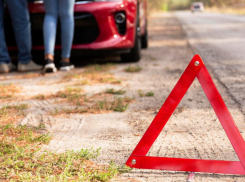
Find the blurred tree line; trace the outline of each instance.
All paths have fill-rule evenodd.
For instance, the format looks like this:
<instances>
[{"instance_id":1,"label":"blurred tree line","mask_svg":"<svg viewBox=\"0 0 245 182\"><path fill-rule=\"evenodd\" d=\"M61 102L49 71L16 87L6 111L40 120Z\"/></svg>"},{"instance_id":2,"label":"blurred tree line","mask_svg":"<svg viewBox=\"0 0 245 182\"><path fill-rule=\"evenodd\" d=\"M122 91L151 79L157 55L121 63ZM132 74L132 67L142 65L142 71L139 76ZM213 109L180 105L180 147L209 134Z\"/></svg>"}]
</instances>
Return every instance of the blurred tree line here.
<instances>
[{"instance_id":1,"label":"blurred tree line","mask_svg":"<svg viewBox=\"0 0 245 182\"><path fill-rule=\"evenodd\" d=\"M177 9L181 10L185 9L189 9L192 2L203 2L206 7L217 7L234 6L245 5L245 0L147 0L149 9L154 10L162 10L166 11L171 10L177 10Z\"/></svg>"}]
</instances>

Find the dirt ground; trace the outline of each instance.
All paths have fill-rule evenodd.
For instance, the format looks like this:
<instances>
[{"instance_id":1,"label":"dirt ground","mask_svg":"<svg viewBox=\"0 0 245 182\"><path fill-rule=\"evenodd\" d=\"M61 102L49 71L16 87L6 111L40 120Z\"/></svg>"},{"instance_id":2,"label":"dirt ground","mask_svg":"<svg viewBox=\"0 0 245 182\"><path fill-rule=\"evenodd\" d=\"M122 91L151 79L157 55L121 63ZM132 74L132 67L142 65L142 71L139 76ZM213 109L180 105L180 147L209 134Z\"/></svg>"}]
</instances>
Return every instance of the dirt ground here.
<instances>
[{"instance_id":1,"label":"dirt ground","mask_svg":"<svg viewBox=\"0 0 245 182\"><path fill-rule=\"evenodd\" d=\"M126 89L124 96L133 97L135 100L125 112L114 112L95 114L68 114L58 115L51 114L62 108L69 108L73 109L76 107L66 102L60 102L53 98L41 100L32 99L39 94L48 95L64 90L65 87L73 87L81 78L67 80L63 79L68 73L62 72L42 76L38 73L26 74L12 73L8 75L0 75L1 84L11 83L21 88L21 92L17 93L15 101L1 101L1 106L8 104L21 103L26 103L31 106L27 111L27 116L18 123L23 124L27 124L37 126L42 122L48 131L52 133L53 139L44 149L60 152L68 150L77 150L83 148L101 148L101 154L96 160L96 162L105 164L113 160L116 164L120 165L124 164L137 144L169 94L193 56L194 52L188 43L186 35L174 14L168 13L154 13L149 18L149 48L142 51L142 60L138 63L116 64L114 69L108 71L117 79L122 81L118 84L106 83L99 83L87 84L76 86L82 89L87 95L91 95L102 92L109 88L120 89ZM157 156L187 158L224 160L232 160L237 161L238 159L220 123L210 105L198 81L195 80L148 154L150 156ZM114 180L121 181L147 181L151 182L170 181L174 182L181 181L186 181L189 173L183 172L178 172L143 170L134 169L130 172L126 173ZM230 111L243 137L245 137L245 132L244 117L237 105L227 93L226 88L219 84L211 72L215 83ZM195 181L211 182L226 181L240 182L245 181L245 177L236 175L226 175L197 173L195 177ZM133 73L128 73L123 70L129 66L138 66L142 68L141 72ZM154 92L154 97L140 97L139 90L143 93L150 92ZM73 73L79 73L83 72L85 68L76 68Z\"/></svg>"}]
</instances>

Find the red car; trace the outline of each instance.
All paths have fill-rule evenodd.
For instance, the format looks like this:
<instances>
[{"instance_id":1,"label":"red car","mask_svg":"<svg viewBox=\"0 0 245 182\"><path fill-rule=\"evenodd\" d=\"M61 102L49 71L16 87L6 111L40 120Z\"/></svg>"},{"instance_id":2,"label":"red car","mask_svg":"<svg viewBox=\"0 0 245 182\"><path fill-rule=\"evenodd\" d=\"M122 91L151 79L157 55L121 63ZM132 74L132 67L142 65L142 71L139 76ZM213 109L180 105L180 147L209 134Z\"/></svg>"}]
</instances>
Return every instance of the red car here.
<instances>
[{"instance_id":1,"label":"red car","mask_svg":"<svg viewBox=\"0 0 245 182\"><path fill-rule=\"evenodd\" d=\"M76 0L74 16L75 22L75 26L74 39L72 49L72 55L78 53L82 55L93 54L97 53L105 55L106 54L120 54L122 61L129 62L136 62L140 60L140 54L141 48L147 48L147 27L146 4L146 0ZM44 16L44 6L42 1L33 0L29 0L29 7L32 32L33 51L43 51L43 31L42 31ZM5 31L6 39L9 50L17 50L13 34L12 33L11 21L8 13L5 13ZM60 29L58 28L56 43L56 51L60 51Z\"/></svg>"}]
</instances>

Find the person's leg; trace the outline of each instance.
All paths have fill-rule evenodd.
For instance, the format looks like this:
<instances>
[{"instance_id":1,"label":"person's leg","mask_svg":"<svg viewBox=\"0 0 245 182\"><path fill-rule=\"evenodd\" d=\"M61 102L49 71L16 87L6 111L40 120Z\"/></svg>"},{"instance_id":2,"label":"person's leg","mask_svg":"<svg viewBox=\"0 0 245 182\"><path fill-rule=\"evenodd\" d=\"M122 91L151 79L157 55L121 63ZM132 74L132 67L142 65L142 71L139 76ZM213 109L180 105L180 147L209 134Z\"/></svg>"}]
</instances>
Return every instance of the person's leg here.
<instances>
[{"instance_id":1,"label":"person's leg","mask_svg":"<svg viewBox=\"0 0 245 182\"><path fill-rule=\"evenodd\" d=\"M75 0L59 0L59 13L61 24L61 33L62 51L62 60L68 62L69 62L70 55L74 32L74 6Z\"/></svg>"},{"instance_id":2,"label":"person's leg","mask_svg":"<svg viewBox=\"0 0 245 182\"><path fill-rule=\"evenodd\" d=\"M73 66L70 62L70 56L71 48L73 40L74 30L74 6L75 0L59 0L59 13L61 24L61 32L62 52L62 59L60 62L60 70L63 71L69 71L69 70L74 68L74 64Z\"/></svg>"},{"instance_id":3,"label":"person's leg","mask_svg":"<svg viewBox=\"0 0 245 182\"><path fill-rule=\"evenodd\" d=\"M43 29L44 38L45 54L45 59L50 58L48 59L54 60L54 51L56 35L57 24L58 16L58 0L44 0L45 11L45 15Z\"/></svg>"},{"instance_id":4,"label":"person's leg","mask_svg":"<svg viewBox=\"0 0 245 182\"><path fill-rule=\"evenodd\" d=\"M44 57L45 64L43 72L45 73L48 72L56 72L57 69L56 68L54 62L54 52L56 36L57 25L58 17L58 0L44 0L45 12L45 16L43 28L44 41L45 51L45 59Z\"/></svg>"},{"instance_id":5,"label":"person's leg","mask_svg":"<svg viewBox=\"0 0 245 182\"><path fill-rule=\"evenodd\" d=\"M24 0L5 0L11 16L13 28L14 30L16 41L18 49L18 59L19 63L26 64L28 64L31 60L32 59L31 52L32 45L31 41L30 22L28 7L28 1Z\"/></svg>"},{"instance_id":6,"label":"person's leg","mask_svg":"<svg viewBox=\"0 0 245 182\"><path fill-rule=\"evenodd\" d=\"M8 64L12 61L11 60L9 56L5 40L4 27L4 7L3 0L0 0L0 64Z\"/></svg>"}]
</instances>

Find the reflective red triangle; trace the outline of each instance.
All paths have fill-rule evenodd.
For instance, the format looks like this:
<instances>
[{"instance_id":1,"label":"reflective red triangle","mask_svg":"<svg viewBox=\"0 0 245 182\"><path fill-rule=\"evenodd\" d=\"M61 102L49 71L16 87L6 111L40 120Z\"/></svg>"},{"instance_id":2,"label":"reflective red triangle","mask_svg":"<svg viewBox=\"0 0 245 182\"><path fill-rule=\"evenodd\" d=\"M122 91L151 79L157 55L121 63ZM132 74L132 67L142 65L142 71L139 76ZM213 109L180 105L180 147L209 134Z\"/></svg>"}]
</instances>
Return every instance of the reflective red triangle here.
<instances>
[{"instance_id":1,"label":"reflective red triangle","mask_svg":"<svg viewBox=\"0 0 245 182\"><path fill-rule=\"evenodd\" d=\"M235 124L233 119L226 106L200 56L199 55L195 55L180 78L176 85L166 100L151 124L136 147L126 163L126 165L133 168L165 170L180 171L203 172L213 173L236 174L245 175L245 143L238 129ZM156 157L151 157L146 155L155 141L166 124L185 94L196 77L197 77L205 93L224 129L240 161L225 161L213 160L191 159L178 158Z\"/></svg>"}]
</instances>

